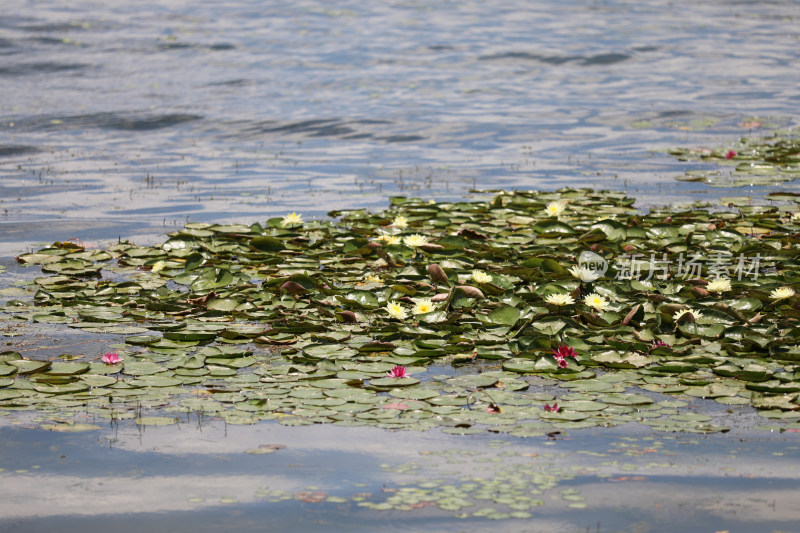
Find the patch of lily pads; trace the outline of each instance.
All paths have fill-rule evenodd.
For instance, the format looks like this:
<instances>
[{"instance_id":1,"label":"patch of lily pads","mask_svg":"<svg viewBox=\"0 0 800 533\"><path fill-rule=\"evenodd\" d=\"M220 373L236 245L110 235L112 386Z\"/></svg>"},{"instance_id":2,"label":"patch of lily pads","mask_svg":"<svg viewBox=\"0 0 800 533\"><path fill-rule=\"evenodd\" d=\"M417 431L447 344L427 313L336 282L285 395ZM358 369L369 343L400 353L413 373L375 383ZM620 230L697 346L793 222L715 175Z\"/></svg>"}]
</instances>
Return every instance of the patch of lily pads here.
<instances>
[{"instance_id":1,"label":"patch of lily pads","mask_svg":"<svg viewBox=\"0 0 800 533\"><path fill-rule=\"evenodd\" d=\"M745 137L727 147L711 149L707 148L672 148L667 152L683 161L695 161L716 163L717 167L713 169L702 168L687 170L683 175L676 178L681 181L703 182L715 187L767 186L797 179L800 175L800 129L794 128L778 131L767 137Z\"/></svg>"},{"instance_id":2,"label":"patch of lily pads","mask_svg":"<svg viewBox=\"0 0 800 533\"><path fill-rule=\"evenodd\" d=\"M800 301L794 293L800 279L798 207L790 195L784 207L742 205L730 210L658 208L644 214L633 208L634 200L618 192L565 189L555 192L495 191L487 201L438 203L395 196L386 212L336 211L327 220L306 222L296 214L252 224L188 224L155 247L122 242L104 249L89 249L77 242L59 242L17 258L21 264L41 267L28 297L15 296L2 307L6 319L17 324L39 323L122 339L113 349L119 360L98 353L66 354L54 360L37 360L13 350L0 353L0 413L38 411L47 429L92 429L93 421L129 419L143 425L174 424L195 414L246 425L271 420L286 425L325 423L417 431L438 428L450 434L501 433L516 437L540 437L583 428L638 423L658 431L706 433L729 430L699 408L714 400L721 409L757 408L773 428L792 429L800 418Z\"/></svg>"}]
</instances>

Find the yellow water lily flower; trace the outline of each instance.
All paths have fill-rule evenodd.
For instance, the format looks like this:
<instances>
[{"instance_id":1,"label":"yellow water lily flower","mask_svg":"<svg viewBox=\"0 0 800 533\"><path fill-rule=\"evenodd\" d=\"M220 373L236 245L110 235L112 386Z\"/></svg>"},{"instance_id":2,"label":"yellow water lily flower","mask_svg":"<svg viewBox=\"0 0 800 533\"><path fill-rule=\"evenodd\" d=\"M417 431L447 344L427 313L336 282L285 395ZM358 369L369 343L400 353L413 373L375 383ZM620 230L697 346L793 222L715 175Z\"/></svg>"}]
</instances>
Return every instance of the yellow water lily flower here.
<instances>
[{"instance_id":1,"label":"yellow water lily flower","mask_svg":"<svg viewBox=\"0 0 800 533\"><path fill-rule=\"evenodd\" d=\"M554 201L556 202L551 202L546 205L545 210L548 215L557 217L565 210L566 206L565 202Z\"/></svg>"},{"instance_id":2,"label":"yellow water lily flower","mask_svg":"<svg viewBox=\"0 0 800 533\"><path fill-rule=\"evenodd\" d=\"M706 284L706 291L714 293L720 293L731 290L731 284L729 279L725 278L718 278Z\"/></svg>"},{"instance_id":3,"label":"yellow water lily flower","mask_svg":"<svg viewBox=\"0 0 800 533\"><path fill-rule=\"evenodd\" d=\"M793 297L796 293L792 288L788 287L782 287L773 290L770 294L770 298L777 300Z\"/></svg>"},{"instance_id":4,"label":"yellow water lily flower","mask_svg":"<svg viewBox=\"0 0 800 533\"><path fill-rule=\"evenodd\" d=\"M282 227L288 226L299 225L303 223L302 215L295 212L292 212L283 217L281 224Z\"/></svg>"},{"instance_id":5,"label":"yellow water lily flower","mask_svg":"<svg viewBox=\"0 0 800 533\"><path fill-rule=\"evenodd\" d=\"M397 215L399 216L395 217L391 225L398 228L404 228L408 227L408 222L407 218L401 215Z\"/></svg>"},{"instance_id":6,"label":"yellow water lily flower","mask_svg":"<svg viewBox=\"0 0 800 533\"><path fill-rule=\"evenodd\" d=\"M369 274L364 277L364 282L367 283L382 283L382 279L379 276L375 275Z\"/></svg>"},{"instance_id":7,"label":"yellow water lily flower","mask_svg":"<svg viewBox=\"0 0 800 533\"><path fill-rule=\"evenodd\" d=\"M560 306L570 305L575 302L574 298L570 295L565 293L554 293L549 295L545 298L545 302L549 304Z\"/></svg>"},{"instance_id":8,"label":"yellow water lily flower","mask_svg":"<svg viewBox=\"0 0 800 533\"><path fill-rule=\"evenodd\" d=\"M417 234L413 234L403 238L403 243L410 247L420 247L425 245L429 243L428 238L422 235Z\"/></svg>"},{"instance_id":9,"label":"yellow water lily flower","mask_svg":"<svg viewBox=\"0 0 800 533\"><path fill-rule=\"evenodd\" d=\"M431 312L435 310L435 306L430 298L415 299L415 304L412 310L412 314L422 314Z\"/></svg>"},{"instance_id":10,"label":"yellow water lily flower","mask_svg":"<svg viewBox=\"0 0 800 533\"><path fill-rule=\"evenodd\" d=\"M609 308L610 304L604 297L596 293L592 293L585 298L585 304L593 308L598 311L603 311Z\"/></svg>"},{"instance_id":11,"label":"yellow water lily flower","mask_svg":"<svg viewBox=\"0 0 800 533\"><path fill-rule=\"evenodd\" d=\"M375 239L384 242L389 245L395 245L400 244L401 240L399 236L387 234L381 234Z\"/></svg>"},{"instance_id":12,"label":"yellow water lily flower","mask_svg":"<svg viewBox=\"0 0 800 533\"><path fill-rule=\"evenodd\" d=\"M492 281L492 277L483 271L479 270L473 270L471 274L471 278L478 283L488 283Z\"/></svg>"},{"instance_id":13,"label":"yellow water lily flower","mask_svg":"<svg viewBox=\"0 0 800 533\"><path fill-rule=\"evenodd\" d=\"M580 266L573 266L568 270L573 277L579 279L583 282L592 282L598 279L601 276L596 271Z\"/></svg>"},{"instance_id":14,"label":"yellow water lily flower","mask_svg":"<svg viewBox=\"0 0 800 533\"><path fill-rule=\"evenodd\" d=\"M166 265L166 261L156 261L151 268L151 272L156 273L164 269Z\"/></svg>"},{"instance_id":15,"label":"yellow water lily flower","mask_svg":"<svg viewBox=\"0 0 800 533\"><path fill-rule=\"evenodd\" d=\"M390 316L399 320L403 320L407 318L407 312L400 304L395 301L390 301L384 308Z\"/></svg>"},{"instance_id":16,"label":"yellow water lily flower","mask_svg":"<svg viewBox=\"0 0 800 533\"><path fill-rule=\"evenodd\" d=\"M702 314L699 311L689 308L675 312L672 319L676 322L684 315L688 313L692 314L695 320L702 318Z\"/></svg>"}]
</instances>

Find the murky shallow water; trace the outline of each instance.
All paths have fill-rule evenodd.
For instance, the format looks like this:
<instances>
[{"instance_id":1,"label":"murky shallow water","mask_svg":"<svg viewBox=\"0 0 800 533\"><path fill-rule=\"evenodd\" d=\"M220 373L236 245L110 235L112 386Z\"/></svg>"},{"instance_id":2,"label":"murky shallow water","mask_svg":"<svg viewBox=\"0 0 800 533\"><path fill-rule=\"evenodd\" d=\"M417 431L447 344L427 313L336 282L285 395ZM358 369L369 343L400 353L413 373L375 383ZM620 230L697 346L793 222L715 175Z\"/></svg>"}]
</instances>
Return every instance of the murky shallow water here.
<instances>
[{"instance_id":1,"label":"murky shallow water","mask_svg":"<svg viewBox=\"0 0 800 533\"><path fill-rule=\"evenodd\" d=\"M673 180L687 169L704 165L677 161L662 151L671 146L725 146L744 136L798 123L798 6L796 2L552 2L391 2L368 6L355 2L206 2L170 0L112 4L55 0L8 7L0 24L0 256L6 258L38 243L75 238L104 244L120 237L149 243L186 221L251 222L294 210L313 217L343 207L383 208L394 194L450 199L466 196L472 188L556 188L568 185L627 190L643 206L726 195L763 194L768 188L722 190ZM272 424L227 428L211 422L201 428L114 428L99 433L63 435L11 426L0 428L1 530L8 531L164 530L446 531L502 529L509 531L798 531L796 436L750 433L695 437L637 434L629 429L577 432L567 440L518 440L403 433L334 427L288 428ZM489 459L502 451L544 455L560 470L591 468L547 495L532 519L498 522L478 518L465 522L428 506L408 513L371 511L352 502L352 496L439 474L435 461L411 476L384 469L421 461L420 451L472 450ZM268 502L257 493L266 486L296 494L311 485L349 503ZM657 439L667 444L626 464L601 465L615 459L615 442L626 437L642 448ZM558 490L578 486L589 508L568 508ZM288 446L272 455L248 455L243 451L270 442ZM460 474L492 475L466 460L451 467ZM3 274L3 287L19 278ZM610 454L595 460L582 452Z\"/></svg>"}]
</instances>

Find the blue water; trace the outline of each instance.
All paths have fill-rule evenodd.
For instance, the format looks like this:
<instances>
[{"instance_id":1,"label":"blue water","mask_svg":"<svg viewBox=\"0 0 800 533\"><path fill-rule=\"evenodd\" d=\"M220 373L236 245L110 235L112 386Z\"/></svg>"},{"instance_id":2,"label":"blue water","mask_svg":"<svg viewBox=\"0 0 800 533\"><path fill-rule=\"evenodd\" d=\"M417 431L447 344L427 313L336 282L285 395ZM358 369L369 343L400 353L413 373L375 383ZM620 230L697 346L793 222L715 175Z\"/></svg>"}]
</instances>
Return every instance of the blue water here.
<instances>
[{"instance_id":1,"label":"blue water","mask_svg":"<svg viewBox=\"0 0 800 533\"><path fill-rule=\"evenodd\" d=\"M173 531L186 533L289 531L318 532L373 531L412 532L508 531L513 532L648 532L769 531L797 532L800 446L791 434L719 435L653 434L632 428L589 430L552 439L499 439L486 434L462 437L447 436L439 432L390 432L374 428L341 428L329 425L289 428L278 425L228 426L209 420L202 424L184 423L179 426L135 428L130 422L104 430L78 434L61 434L24 427L0 426L0 531L13 532ZM381 503L398 491L417 488L427 482L459 488L496 479L518 484L521 496L529 493L523 478L507 477L516 467L554 476L555 486L532 496L543 504L531 509L531 517L494 520L478 517L463 519L432 504L409 510L376 511L359 505L360 500ZM583 498L587 508L570 508L561 491L573 490ZM286 447L268 455L251 455L245 450L275 443ZM466 512L504 505L476 498L468 491L465 496L475 503ZM303 493L314 492L340 501L303 501ZM277 491L283 491L286 499L271 500Z\"/></svg>"},{"instance_id":2,"label":"blue water","mask_svg":"<svg viewBox=\"0 0 800 533\"><path fill-rule=\"evenodd\" d=\"M0 253L9 254L36 242L69 238L112 239L162 233L188 221L251 221L296 210L315 217L339 207L384 208L388 195L401 194L443 199L463 198L473 188L556 188L569 184L627 190L644 205L730 194L757 194L764 189L723 191L673 180L693 164L678 162L661 151L672 146L726 146L746 134L764 134L798 122L800 73L797 69L800 7L797 2L583 1L464 1L328 2L196 1L86 2L5 0L0 26Z\"/></svg>"}]
</instances>

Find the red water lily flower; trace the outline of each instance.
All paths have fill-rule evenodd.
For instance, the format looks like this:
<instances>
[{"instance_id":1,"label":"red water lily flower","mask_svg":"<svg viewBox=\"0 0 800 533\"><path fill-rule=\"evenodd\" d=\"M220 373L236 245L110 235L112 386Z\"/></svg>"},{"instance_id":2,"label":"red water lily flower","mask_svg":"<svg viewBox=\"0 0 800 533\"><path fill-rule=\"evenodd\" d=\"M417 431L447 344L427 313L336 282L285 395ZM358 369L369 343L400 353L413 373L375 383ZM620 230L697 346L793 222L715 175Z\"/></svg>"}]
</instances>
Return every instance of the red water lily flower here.
<instances>
[{"instance_id":1,"label":"red water lily flower","mask_svg":"<svg viewBox=\"0 0 800 533\"><path fill-rule=\"evenodd\" d=\"M116 353L109 352L104 354L101 358L101 362L108 364L115 364L121 362L122 358Z\"/></svg>"},{"instance_id":2,"label":"red water lily flower","mask_svg":"<svg viewBox=\"0 0 800 533\"><path fill-rule=\"evenodd\" d=\"M731 159L737 156L738 154L736 151L730 150L725 154L726 159Z\"/></svg>"},{"instance_id":3,"label":"red water lily flower","mask_svg":"<svg viewBox=\"0 0 800 533\"><path fill-rule=\"evenodd\" d=\"M573 348L566 345L559 345L557 348L552 350L555 358L558 359L563 359L569 357L577 358L577 353Z\"/></svg>"},{"instance_id":4,"label":"red water lily flower","mask_svg":"<svg viewBox=\"0 0 800 533\"><path fill-rule=\"evenodd\" d=\"M398 365L394 367L393 366L392 370L387 373L387 377L399 378L403 378L408 377L407 369L403 366Z\"/></svg>"},{"instance_id":5,"label":"red water lily flower","mask_svg":"<svg viewBox=\"0 0 800 533\"><path fill-rule=\"evenodd\" d=\"M671 345L663 341L657 339L653 341L653 347L655 348L662 347L671 348Z\"/></svg>"},{"instance_id":6,"label":"red water lily flower","mask_svg":"<svg viewBox=\"0 0 800 533\"><path fill-rule=\"evenodd\" d=\"M547 402L544 406L544 410L547 412L559 412L560 408L556 402L551 407Z\"/></svg>"}]
</instances>

